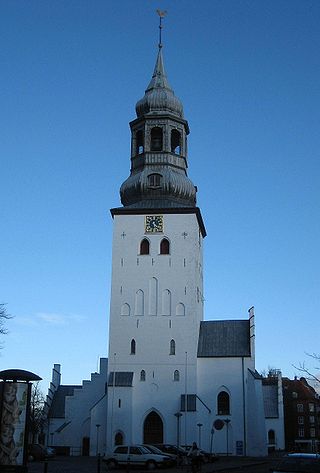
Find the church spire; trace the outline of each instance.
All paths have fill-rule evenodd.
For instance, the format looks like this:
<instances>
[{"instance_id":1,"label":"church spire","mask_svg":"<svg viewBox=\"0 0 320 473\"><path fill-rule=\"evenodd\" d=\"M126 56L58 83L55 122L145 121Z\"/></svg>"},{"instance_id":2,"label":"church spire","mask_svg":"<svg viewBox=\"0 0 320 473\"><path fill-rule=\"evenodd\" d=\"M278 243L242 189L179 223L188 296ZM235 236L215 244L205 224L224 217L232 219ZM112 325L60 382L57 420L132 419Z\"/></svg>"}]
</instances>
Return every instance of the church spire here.
<instances>
[{"instance_id":1,"label":"church spire","mask_svg":"<svg viewBox=\"0 0 320 473\"><path fill-rule=\"evenodd\" d=\"M136 103L136 110L137 118L130 123L132 135L131 162L131 172L129 177L122 185L120 190L121 202L125 207L136 208L153 208L196 207L196 188L187 176L187 136L189 132L188 122L184 119L182 102L175 95L169 84L165 71L162 50L162 19L165 13L158 11L160 18L160 29L157 59L152 77L143 97Z\"/></svg>"}]
</instances>

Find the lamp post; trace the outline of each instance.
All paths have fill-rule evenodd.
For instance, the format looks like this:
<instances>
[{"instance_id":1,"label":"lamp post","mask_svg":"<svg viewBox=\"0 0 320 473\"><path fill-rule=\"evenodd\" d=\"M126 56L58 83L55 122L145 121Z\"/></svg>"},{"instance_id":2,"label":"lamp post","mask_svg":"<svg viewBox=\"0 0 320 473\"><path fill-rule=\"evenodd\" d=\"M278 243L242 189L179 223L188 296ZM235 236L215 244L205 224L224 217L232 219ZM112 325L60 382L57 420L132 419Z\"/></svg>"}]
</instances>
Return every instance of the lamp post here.
<instances>
[{"instance_id":1,"label":"lamp post","mask_svg":"<svg viewBox=\"0 0 320 473\"><path fill-rule=\"evenodd\" d=\"M224 419L224 421L226 424L226 434L227 450L227 457L229 454L229 450L228 446L229 442L229 427L228 429L229 424L231 421L231 420L227 418L228 419Z\"/></svg>"},{"instance_id":2,"label":"lamp post","mask_svg":"<svg viewBox=\"0 0 320 473\"><path fill-rule=\"evenodd\" d=\"M99 432L100 424L96 424L96 430L97 428L96 437L96 454L98 457L99 451Z\"/></svg>"},{"instance_id":3,"label":"lamp post","mask_svg":"<svg viewBox=\"0 0 320 473\"><path fill-rule=\"evenodd\" d=\"M212 455L213 451L213 440L214 432L214 428L211 429L210 445L210 452Z\"/></svg>"},{"instance_id":4,"label":"lamp post","mask_svg":"<svg viewBox=\"0 0 320 473\"><path fill-rule=\"evenodd\" d=\"M199 430L198 438L199 448L201 448L201 428L203 425L202 423L198 423L197 425Z\"/></svg>"},{"instance_id":5,"label":"lamp post","mask_svg":"<svg viewBox=\"0 0 320 473\"><path fill-rule=\"evenodd\" d=\"M174 415L177 419L177 447L179 447L180 443L180 419L182 415L181 411L174 414Z\"/></svg>"}]
</instances>

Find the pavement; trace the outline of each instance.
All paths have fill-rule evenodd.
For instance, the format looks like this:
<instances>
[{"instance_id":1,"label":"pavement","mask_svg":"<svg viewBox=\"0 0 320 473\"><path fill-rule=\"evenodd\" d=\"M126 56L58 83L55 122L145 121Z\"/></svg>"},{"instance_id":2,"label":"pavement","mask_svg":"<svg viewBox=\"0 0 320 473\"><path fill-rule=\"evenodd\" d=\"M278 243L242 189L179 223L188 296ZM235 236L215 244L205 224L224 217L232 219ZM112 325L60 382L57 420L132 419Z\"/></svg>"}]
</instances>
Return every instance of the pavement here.
<instances>
[{"instance_id":1,"label":"pavement","mask_svg":"<svg viewBox=\"0 0 320 473\"><path fill-rule=\"evenodd\" d=\"M107 473L108 471L103 462L99 463L97 457L57 457L46 462L30 462L28 465L28 473ZM221 457L215 462L203 465L200 473L234 472L238 471L247 472L254 472L254 467L261 467L265 465L267 471L277 461L277 457L240 457L231 456L227 457ZM165 473L191 473L191 466L184 466L175 468L156 470L156 472ZM110 470L114 473L118 472L121 473L143 473L147 472L139 468L129 471L124 469Z\"/></svg>"}]
</instances>

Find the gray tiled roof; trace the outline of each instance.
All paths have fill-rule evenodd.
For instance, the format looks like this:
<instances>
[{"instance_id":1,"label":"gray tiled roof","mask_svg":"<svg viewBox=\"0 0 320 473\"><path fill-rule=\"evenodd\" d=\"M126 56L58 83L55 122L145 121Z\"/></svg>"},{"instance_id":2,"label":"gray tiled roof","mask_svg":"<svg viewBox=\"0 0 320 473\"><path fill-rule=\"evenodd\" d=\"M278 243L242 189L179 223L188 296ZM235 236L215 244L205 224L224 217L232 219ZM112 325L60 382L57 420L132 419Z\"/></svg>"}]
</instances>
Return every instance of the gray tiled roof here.
<instances>
[{"instance_id":1,"label":"gray tiled roof","mask_svg":"<svg viewBox=\"0 0 320 473\"><path fill-rule=\"evenodd\" d=\"M66 396L72 396L75 389L80 389L83 387L79 385L60 385L57 390L54 394L51 406L50 405L49 416L51 418L65 418L65 400Z\"/></svg>"},{"instance_id":2,"label":"gray tiled roof","mask_svg":"<svg viewBox=\"0 0 320 473\"><path fill-rule=\"evenodd\" d=\"M115 386L122 387L130 387L132 386L133 378L133 372L116 372L115 381ZM114 372L109 372L108 386L113 386L113 382Z\"/></svg>"},{"instance_id":3,"label":"gray tiled roof","mask_svg":"<svg viewBox=\"0 0 320 473\"><path fill-rule=\"evenodd\" d=\"M271 385L263 385L263 393L264 409L265 417L268 418L276 418L279 416L278 407L278 386L275 384Z\"/></svg>"},{"instance_id":4,"label":"gray tiled roof","mask_svg":"<svg viewBox=\"0 0 320 473\"><path fill-rule=\"evenodd\" d=\"M227 320L225 321L202 321L200 325L200 329L198 347L198 357L248 357L251 355L250 350L250 331L249 320Z\"/></svg>"}]
</instances>

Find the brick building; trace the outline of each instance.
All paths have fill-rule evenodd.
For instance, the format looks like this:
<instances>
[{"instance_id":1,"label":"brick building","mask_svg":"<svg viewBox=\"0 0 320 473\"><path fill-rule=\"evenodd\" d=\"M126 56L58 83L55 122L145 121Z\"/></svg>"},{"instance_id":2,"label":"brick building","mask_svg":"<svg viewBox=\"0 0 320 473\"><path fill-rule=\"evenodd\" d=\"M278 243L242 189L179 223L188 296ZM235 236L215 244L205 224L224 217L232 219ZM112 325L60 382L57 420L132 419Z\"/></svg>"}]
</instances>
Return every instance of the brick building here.
<instances>
[{"instance_id":1,"label":"brick building","mask_svg":"<svg viewBox=\"0 0 320 473\"><path fill-rule=\"evenodd\" d=\"M293 380L283 377L283 394L284 408L285 434L286 450L290 451L294 450L310 452L320 451L320 400L319 395L312 386L308 384L307 380L303 377L299 379L297 377Z\"/></svg>"}]
</instances>

